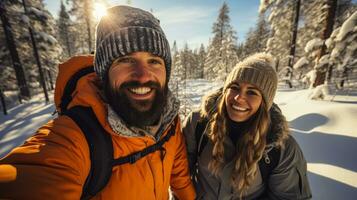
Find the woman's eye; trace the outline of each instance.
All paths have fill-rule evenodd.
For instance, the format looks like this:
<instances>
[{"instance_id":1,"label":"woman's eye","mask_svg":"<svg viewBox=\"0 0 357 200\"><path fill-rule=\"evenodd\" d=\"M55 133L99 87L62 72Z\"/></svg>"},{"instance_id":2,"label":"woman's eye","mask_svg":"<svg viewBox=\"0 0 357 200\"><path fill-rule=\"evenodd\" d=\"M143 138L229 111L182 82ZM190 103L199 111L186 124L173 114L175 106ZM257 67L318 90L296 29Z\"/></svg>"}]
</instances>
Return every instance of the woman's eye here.
<instances>
[{"instance_id":1,"label":"woman's eye","mask_svg":"<svg viewBox=\"0 0 357 200\"><path fill-rule=\"evenodd\" d=\"M239 91L241 89L237 86L233 85L229 87L231 89L235 91Z\"/></svg>"},{"instance_id":2,"label":"woman's eye","mask_svg":"<svg viewBox=\"0 0 357 200\"><path fill-rule=\"evenodd\" d=\"M258 95L258 93L256 91L252 90L248 90L247 93L249 95Z\"/></svg>"}]
</instances>

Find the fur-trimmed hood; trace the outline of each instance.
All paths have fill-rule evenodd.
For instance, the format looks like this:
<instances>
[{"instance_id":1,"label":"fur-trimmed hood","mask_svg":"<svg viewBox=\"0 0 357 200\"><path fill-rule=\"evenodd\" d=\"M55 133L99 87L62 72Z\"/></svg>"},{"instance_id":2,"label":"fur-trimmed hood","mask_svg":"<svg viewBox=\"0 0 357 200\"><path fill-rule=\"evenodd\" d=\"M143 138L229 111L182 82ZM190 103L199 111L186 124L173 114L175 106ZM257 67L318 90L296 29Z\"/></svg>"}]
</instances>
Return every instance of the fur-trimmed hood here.
<instances>
[{"instance_id":1,"label":"fur-trimmed hood","mask_svg":"<svg viewBox=\"0 0 357 200\"><path fill-rule=\"evenodd\" d=\"M271 121L269 130L267 136L267 148L270 146L283 146L284 142L288 137L289 133L289 128L288 123L286 120L277 104L274 103L271 108L270 111L270 115ZM221 88L203 97L202 103L201 105L200 114L202 118L209 118L216 112L219 99L222 98L222 94L223 88Z\"/></svg>"}]
</instances>

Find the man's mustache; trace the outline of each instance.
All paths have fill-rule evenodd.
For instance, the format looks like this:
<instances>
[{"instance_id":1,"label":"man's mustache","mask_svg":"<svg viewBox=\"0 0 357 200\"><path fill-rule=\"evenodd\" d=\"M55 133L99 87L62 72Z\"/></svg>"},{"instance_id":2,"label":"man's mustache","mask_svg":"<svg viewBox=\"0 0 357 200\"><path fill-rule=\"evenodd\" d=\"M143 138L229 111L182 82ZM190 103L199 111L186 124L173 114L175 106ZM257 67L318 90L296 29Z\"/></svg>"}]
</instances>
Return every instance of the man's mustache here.
<instances>
[{"instance_id":1,"label":"man's mustache","mask_svg":"<svg viewBox=\"0 0 357 200\"><path fill-rule=\"evenodd\" d=\"M159 83L154 81L150 81L143 83L138 82L140 81L127 81L129 82L125 82L121 84L120 89L124 89L138 87L149 87L155 89L159 89L161 88Z\"/></svg>"}]
</instances>

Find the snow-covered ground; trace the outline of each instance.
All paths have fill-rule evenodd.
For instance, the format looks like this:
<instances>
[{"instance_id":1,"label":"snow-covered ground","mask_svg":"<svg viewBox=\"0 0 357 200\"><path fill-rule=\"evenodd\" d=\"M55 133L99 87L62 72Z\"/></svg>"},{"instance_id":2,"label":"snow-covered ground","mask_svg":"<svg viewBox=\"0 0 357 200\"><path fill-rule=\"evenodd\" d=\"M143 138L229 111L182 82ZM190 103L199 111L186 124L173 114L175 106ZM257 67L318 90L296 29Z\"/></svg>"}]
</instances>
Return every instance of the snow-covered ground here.
<instances>
[{"instance_id":1,"label":"snow-covered ground","mask_svg":"<svg viewBox=\"0 0 357 200\"><path fill-rule=\"evenodd\" d=\"M281 108L283 112L290 124L293 136L296 138L302 149L308 163L308 174L313 194L313 199L330 200L340 199L349 200L356 199L357 195L357 157L355 154L357 151L357 91L348 91L348 95L342 93L335 96L328 97L329 101L324 101L308 100L310 91L306 90L292 90L281 88L278 91L275 101ZM53 117L51 114L54 110L53 104L45 104L41 94L38 97L25 104L17 106L9 110L10 115L4 116L1 112L0 117L0 158L8 152L14 147L19 145L28 137L40 126ZM188 97L186 102L196 107L198 106L202 95L215 88L217 88L223 83L214 83L203 80L187 81L187 89L184 93L182 89L178 95Z\"/></svg>"}]
</instances>

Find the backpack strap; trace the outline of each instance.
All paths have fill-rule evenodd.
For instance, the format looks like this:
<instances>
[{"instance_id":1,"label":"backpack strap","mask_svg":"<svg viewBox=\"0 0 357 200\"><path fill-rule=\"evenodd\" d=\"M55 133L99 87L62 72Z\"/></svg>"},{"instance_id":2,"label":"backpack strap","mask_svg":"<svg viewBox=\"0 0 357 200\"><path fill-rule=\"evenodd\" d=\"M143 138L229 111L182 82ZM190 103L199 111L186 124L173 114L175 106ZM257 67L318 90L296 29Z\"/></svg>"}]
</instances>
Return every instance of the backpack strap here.
<instances>
[{"instance_id":1,"label":"backpack strap","mask_svg":"<svg viewBox=\"0 0 357 200\"><path fill-rule=\"evenodd\" d=\"M161 151L162 158L162 160L165 155L166 150L163 147L164 144L174 135L175 135L176 129L176 124L178 123L173 123L175 124L171 125L169 132L160 140L156 143L140 151L135 152L127 156L122 157L118 158L113 161L113 166L118 165L126 164L127 163L133 164L134 163L141 158L149 154L159 150ZM175 120L174 120L175 122L177 121Z\"/></svg>"},{"instance_id":2,"label":"backpack strap","mask_svg":"<svg viewBox=\"0 0 357 200\"><path fill-rule=\"evenodd\" d=\"M113 147L111 138L110 134L106 134L106 132L97 119L94 113L90 107L76 106L67 110L64 114L70 117L79 127L82 131L87 141L89 148L91 164L89 175L88 175L83 188L81 199L89 199L92 197L105 187L111 177L112 171L113 151Z\"/></svg>"},{"instance_id":3,"label":"backpack strap","mask_svg":"<svg viewBox=\"0 0 357 200\"><path fill-rule=\"evenodd\" d=\"M197 149L197 156L198 158L201 154L204 148L208 141L208 138L206 134L204 134L204 132L208 123L208 119L206 118L202 118L197 122L195 132L196 145Z\"/></svg>"},{"instance_id":4,"label":"backpack strap","mask_svg":"<svg viewBox=\"0 0 357 200\"><path fill-rule=\"evenodd\" d=\"M66 84L63 95L62 94L60 105L59 105L61 113L67 112L66 111L68 106L72 99L72 94L76 88L78 80L82 77L86 75L94 72L94 68L93 66L90 66L83 68L78 71L73 75L71 77L67 83Z\"/></svg>"},{"instance_id":5,"label":"backpack strap","mask_svg":"<svg viewBox=\"0 0 357 200\"><path fill-rule=\"evenodd\" d=\"M64 114L70 117L81 129L87 141L89 147L90 153L91 167L83 188L81 199L89 199L93 197L107 185L111 176L113 166L120 165L128 163L133 164L141 158L151 153L160 150L162 158L164 158L166 151L163 146L176 132L176 122L171 126L169 132L160 140L156 143L142 150L117 159L113 159L113 147L110 133L108 135L97 119L94 113L90 107L76 106L67 110ZM175 121L177 122L178 117Z\"/></svg>"}]
</instances>

